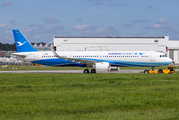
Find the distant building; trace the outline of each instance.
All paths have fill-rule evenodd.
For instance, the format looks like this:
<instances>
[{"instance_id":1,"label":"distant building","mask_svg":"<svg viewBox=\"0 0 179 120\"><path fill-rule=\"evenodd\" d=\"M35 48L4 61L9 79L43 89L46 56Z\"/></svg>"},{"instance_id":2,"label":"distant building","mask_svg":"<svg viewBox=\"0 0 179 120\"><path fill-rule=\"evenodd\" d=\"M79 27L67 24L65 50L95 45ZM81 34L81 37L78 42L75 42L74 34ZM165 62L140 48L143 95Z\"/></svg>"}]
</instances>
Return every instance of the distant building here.
<instances>
[{"instance_id":1,"label":"distant building","mask_svg":"<svg viewBox=\"0 0 179 120\"><path fill-rule=\"evenodd\" d=\"M170 42L169 40L168 50L168 54L171 59L177 64L179 64L179 40L177 41L178 40L173 41L175 40L171 40Z\"/></svg>"},{"instance_id":2,"label":"distant building","mask_svg":"<svg viewBox=\"0 0 179 120\"><path fill-rule=\"evenodd\" d=\"M5 56L6 55L6 51L0 51L0 57Z\"/></svg>"},{"instance_id":3,"label":"distant building","mask_svg":"<svg viewBox=\"0 0 179 120\"><path fill-rule=\"evenodd\" d=\"M175 61L173 62L179 63L179 41L169 41L169 36L157 37L123 37L107 36L103 37L99 36L93 37L89 37L83 36L85 37L79 36L81 37L67 36L56 36L53 38L54 48L57 51L152 51L157 51L165 53L167 53L169 57L173 59Z\"/></svg>"},{"instance_id":4,"label":"distant building","mask_svg":"<svg viewBox=\"0 0 179 120\"><path fill-rule=\"evenodd\" d=\"M63 50L71 51L75 50L76 51L85 51L83 50L89 51L97 49L100 50L120 51L148 51L152 50L155 51L159 51L166 52L166 49L168 44L169 38L168 36L162 37L114 37L110 36L106 37L61 37L58 36L54 37L54 46L55 46L57 51L65 51Z\"/></svg>"}]
</instances>

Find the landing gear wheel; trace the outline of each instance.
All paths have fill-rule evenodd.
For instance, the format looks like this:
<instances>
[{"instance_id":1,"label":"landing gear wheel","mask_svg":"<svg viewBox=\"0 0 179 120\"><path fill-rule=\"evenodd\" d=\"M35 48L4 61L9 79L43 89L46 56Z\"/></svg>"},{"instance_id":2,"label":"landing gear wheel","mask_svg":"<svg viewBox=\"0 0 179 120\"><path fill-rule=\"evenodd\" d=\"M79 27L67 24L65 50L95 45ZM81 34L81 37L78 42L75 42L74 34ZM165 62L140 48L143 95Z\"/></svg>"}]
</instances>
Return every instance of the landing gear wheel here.
<instances>
[{"instance_id":1,"label":"landing gear wheel","mask_svg":"<svg viewBox=\"0 0 179 120\"><path fill-rule=\"evenodd\" d=\"M85 68L84 73L89 73L89 71L90 70L86 69Z\"/></svg>"},{"instance_id":2,"label":"landing gear wheel","mask_svg":"<svg viewBox=\"0 0 179 120\"><path fill-rule=\"evenodd\" d=\"M149 70L144 70L144 73L147 74L149 73Z\"/></svg>"},{"instance_id":3,"label":"landing gear wheel","mask_svg":"<svg viewBox=\"0 0 179 120\"><path fill-rule=\"evenodd\" d=\"M96 73L96 70L95 69L91 69L91 73Z\"/></svg>"},{"instance_id":4,"label":"landing gear wheel","mask_svg":"<svg viewBox=\"0 0 179 120\"><path fill-rule=\"evenodd\" d=\"M161 74L163 73L163 70L161 69L159 69L158 73Z\"/></svg>"}]
</instances>

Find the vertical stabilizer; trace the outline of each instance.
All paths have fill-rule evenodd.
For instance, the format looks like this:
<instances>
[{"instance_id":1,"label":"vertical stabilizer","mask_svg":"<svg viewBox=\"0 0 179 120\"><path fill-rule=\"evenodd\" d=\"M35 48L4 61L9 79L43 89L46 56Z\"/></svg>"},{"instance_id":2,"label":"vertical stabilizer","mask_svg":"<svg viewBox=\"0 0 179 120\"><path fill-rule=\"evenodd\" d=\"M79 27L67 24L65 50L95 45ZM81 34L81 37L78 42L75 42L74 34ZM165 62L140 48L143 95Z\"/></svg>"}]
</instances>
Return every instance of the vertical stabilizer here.
<instances>
[{"instance_id":1,"label":"vertical stabilizer","mask_svg":"<svg viewBox=\"0 0 179 120\"><path fill-rule=\"evenodd\" d=\"M37 51L29 42L20 31L21 30L12 30L13 32L14 37L17 50L17 52L37 52Z\"/></svg>"}]
</instances>

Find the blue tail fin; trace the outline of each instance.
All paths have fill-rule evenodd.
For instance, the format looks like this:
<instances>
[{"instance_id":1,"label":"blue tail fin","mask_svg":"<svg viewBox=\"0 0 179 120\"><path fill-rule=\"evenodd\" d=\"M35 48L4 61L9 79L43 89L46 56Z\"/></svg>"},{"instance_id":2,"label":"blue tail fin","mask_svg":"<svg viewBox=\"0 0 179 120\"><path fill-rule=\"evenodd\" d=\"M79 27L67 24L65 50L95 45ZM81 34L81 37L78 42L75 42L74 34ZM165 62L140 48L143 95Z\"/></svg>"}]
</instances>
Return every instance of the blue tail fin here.
<instances>
[{"instance_id":1,"label":"blue tail fin","mask_svg":"<svg viewBox=\"0 0 179 120\"><path fill-rule=\"evenodd\" d=\"M37 52L37 51L29 42L20 31L21 30L12 30L13 32L14 37L17 50L17 52Z\"/></svg>"}]
</instances>

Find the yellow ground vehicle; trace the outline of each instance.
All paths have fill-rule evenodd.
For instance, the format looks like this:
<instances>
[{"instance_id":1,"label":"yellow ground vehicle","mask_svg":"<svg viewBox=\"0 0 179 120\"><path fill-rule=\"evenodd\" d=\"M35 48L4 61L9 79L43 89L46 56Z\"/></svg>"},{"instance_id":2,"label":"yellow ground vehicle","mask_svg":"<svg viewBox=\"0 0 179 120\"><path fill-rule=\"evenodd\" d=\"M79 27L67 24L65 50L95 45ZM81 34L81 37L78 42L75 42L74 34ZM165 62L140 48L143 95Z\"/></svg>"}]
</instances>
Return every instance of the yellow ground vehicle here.
<instances>
[{"instance_id":1,"label":"yellow ground vehicle","mask_svg":"<svg viewBox=\"0 0 179 120\"><path fill-rule=\"evenodd\" d=\"M171 73L175 73L175 66L168 66L168 68L167 69L163 69L151 70L144 70L144 73L148 74L149 73L159 73L159 74L163 73L167 74Z\"/></svg>"}]
</instances>

